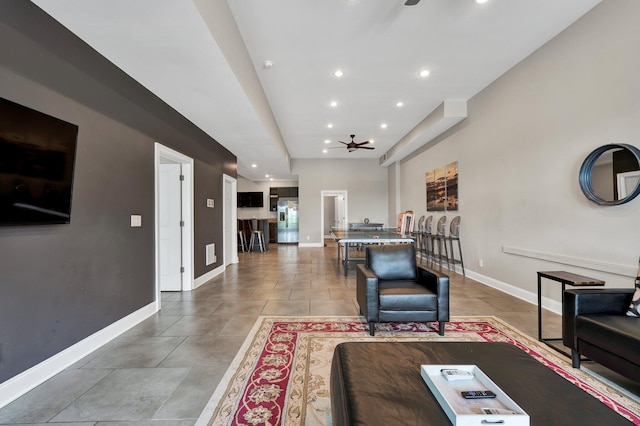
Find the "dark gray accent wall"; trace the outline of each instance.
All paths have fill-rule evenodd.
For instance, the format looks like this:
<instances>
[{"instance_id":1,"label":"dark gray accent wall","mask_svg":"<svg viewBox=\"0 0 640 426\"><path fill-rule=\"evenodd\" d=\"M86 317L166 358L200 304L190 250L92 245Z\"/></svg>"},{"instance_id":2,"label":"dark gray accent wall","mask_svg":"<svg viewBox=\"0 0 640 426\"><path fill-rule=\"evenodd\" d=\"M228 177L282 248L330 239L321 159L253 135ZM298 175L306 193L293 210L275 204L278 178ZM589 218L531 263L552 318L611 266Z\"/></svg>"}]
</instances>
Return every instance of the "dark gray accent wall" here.
<instances>
[{"instance_id":1,"label":"dark gray accent wall","mask_svg":"<svg viewBox=\"0 0 640 426\"><path fill-rule=\"evenodd\" d=\"M223 246L222 201L213 210L203 206L206 198L222 199L223 173L236 178L236 157L210 137L89 47L29 1L3 0L0 4L0 96L75 124L79 127L73 194L71 224L64 225L0 227L0 383L9 379L155 300L154 279L154 142L160 142L194 159L195 277L200 276L221 265L223 256L218 256L218 263L205 267L205 244ZM143 215L142 228L130 228L130 214Z\"/></svg>"}]
</instances>

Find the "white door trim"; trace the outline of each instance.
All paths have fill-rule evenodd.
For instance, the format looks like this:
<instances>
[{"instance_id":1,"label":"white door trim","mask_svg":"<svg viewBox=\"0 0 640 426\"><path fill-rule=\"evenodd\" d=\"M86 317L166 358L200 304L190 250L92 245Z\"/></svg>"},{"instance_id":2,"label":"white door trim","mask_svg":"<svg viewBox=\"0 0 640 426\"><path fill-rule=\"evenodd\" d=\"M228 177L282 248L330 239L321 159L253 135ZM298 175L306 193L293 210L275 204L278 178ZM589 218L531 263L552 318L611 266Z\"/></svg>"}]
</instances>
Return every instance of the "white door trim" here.
<instances>
[{"instance_id":1,"label":"white door trim","mask_svg":"<svg viewBox=\"0 0 640 426\"><path fill-rule=\"evenodd\" d=\"M170 159L181 164L184 177L182 195L182 217L185 223L183 230L182 256L184 271L182 283L182 291L191 291L194 287L194 265L193 252L194 230L193 197L193 182L194 160L168 147L156 142L154 146L154 182L155 256L155 278L156 302L160 310L160 300L159 263L160 259L159 246L159 195L160 191L159 180L159 166L162 158Z\"/></svg>"},{"instance_id":2,"label":"white door trim","mask_svg":"<svg viewBox=\"0 0 640 426\"><path fill-rule=\"evenodd\" d=\"M324 201L325 197L330 196L344 196L344 216L345 218L344 222L346 227L348 223L348 207L347 190L321 190L321 207L320 224L321 238L324 239L325 232L324 227Z\"/></svg>"},{"instance_id":3,"label":"white door trim","mask_svg":"<svg viewBox=\"0 0 640 426\"><path fill-rule=\"evenodd\" d=\"M230 264L239 262L238 254L237 235L237 180L229 175L223 174L223 201L226 205L223 205L223 222L224 226L223 231L224 268ZM228 226L230 229L231 242L226 240L226 232L225 232ZM227 183L231 183L231 193L227 195ZM228 197L231 205L227 206L225 201ZM229 247L231 253L227 253Z\"/></svg>"}]
</instances>

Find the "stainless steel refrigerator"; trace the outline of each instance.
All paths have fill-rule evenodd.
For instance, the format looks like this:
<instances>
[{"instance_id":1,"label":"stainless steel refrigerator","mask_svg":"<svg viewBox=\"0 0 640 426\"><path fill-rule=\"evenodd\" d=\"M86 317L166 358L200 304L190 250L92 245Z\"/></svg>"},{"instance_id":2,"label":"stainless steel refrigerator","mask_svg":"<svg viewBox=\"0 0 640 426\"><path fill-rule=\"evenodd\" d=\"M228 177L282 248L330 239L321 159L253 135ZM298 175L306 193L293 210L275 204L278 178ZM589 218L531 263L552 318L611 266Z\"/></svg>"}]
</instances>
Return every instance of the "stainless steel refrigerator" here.
<instances>
[{"instance_id":1,"label":"stainless steel refrigerator","mask_svg":"<svg viewBox=\"0 0 640 426\"><path fill-rule=\"evenodd\" d=\"M277 243L299 243L298 216L298 201L289 200L287 201L278 201L277 207L278 215L278 222Z\"/></svg>"}]
</instances>

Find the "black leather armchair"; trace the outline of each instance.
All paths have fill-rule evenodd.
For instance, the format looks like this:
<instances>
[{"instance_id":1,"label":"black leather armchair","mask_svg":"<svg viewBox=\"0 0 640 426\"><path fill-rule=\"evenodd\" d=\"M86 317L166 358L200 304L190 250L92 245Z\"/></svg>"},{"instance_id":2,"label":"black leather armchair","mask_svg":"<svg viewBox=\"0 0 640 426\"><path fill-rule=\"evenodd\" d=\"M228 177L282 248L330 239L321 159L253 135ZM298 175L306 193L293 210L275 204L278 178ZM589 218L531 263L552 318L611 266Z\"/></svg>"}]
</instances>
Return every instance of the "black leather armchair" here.
<instances>
[{"instance_id":1,"label":"black leather armchair","mask_svg":"<svg viewBox=\"0 0 640 426\"><path fill-rule=\"evenodd\" d=\"M375 334L375 322L439 322L439 334L444 336L445 322L450 321L449 304L449 279L447 275L431 270L417 264L415 246L411 244L399 244L395 245L373 245L365 247L365 263L357 265L356 277L357 281L357 300L361 313L369 323L370 336Z\"/></svg>"}]
</instances>

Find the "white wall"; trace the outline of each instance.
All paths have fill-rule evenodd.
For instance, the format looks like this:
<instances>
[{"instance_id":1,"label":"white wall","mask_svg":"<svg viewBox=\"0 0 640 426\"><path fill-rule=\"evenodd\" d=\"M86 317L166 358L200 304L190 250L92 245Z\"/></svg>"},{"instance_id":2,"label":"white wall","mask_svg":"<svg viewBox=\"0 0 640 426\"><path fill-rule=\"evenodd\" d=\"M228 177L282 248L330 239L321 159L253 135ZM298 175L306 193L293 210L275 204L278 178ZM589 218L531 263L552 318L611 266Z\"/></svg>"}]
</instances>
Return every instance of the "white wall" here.
<instances>
[{"instance_id":1,"label":"white wall","mask_svg":"<svg viewBox=\"0 0 640 426\"><path fill-rule=\"evenodd\" d=\"M466 266L471 274L486 281L511 285L531 296L536 290L536 271L565 270L605 280L610 287L632 287L640 251L640 198L616 208L599 206L587 200L579 189L578 174L582 161L596 147L610 143L628 143L640 147L640 53L640 26L636 23L640 12L640 2L635 0L606 0L581 19L500 78L469 102L469 116L454 133L401 163L401 210L413 209L418 216L425 213L424 173L430 169L458 160L460 211L447 213L449 221L458 213L462 218L461 235ZM544 285L546 295L555 290L550 297L559 301L559 284ZM514 249L532 257L505 253ZM479 259L484 260L484 268L479 268ZM434 223L441 214L434 214Z\"/></svg>"},{"instance_id":2,"label":"white wall","mask_svg":"<svg viewBox=\"0 0 640 426\"><path fill-rule=\"evenodd\" d=\"M388 210L387 197L387 169L379 166L377 159L346 160L342 159L293 159L292 164L292 172L299 177L299 186L300 214L299 218L300 232L300 245L311 245L320 246L324 244L323 237L321 233L322 220L321 216L321 190L348 190L347 202L348 222L360 222L366 217L372 222L389 223L387 214Z\"/></svg>"}]
</instances>

